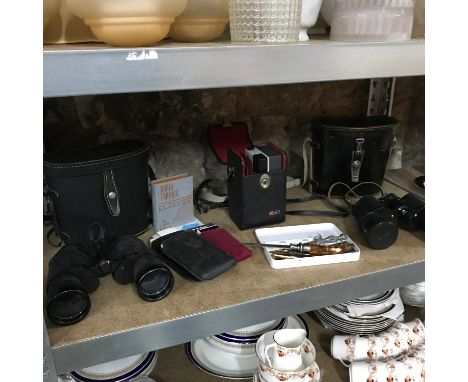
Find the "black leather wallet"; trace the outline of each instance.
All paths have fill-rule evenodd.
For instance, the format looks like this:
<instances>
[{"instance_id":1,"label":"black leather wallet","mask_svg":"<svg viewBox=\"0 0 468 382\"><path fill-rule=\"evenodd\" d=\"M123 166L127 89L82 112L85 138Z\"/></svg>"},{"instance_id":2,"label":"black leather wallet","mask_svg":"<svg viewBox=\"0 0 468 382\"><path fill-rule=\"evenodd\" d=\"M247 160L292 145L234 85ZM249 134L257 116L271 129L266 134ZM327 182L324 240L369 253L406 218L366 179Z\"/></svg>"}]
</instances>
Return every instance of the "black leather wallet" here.
<instances>
[{"instance_id":1,"label":"black leather wallet","mask_svg":"<svg viewBox=\"0 0 468 382\"><path fill-rule=\"evenodd\" d=\"M196 232L190 231L183 231L161 240L157 244L163 257L164 262L185 278L200 281L210 280L218 276L233 267L236 263L235 259L228 255L213 244L199 236Z\"/></svg>"}]
</instances>

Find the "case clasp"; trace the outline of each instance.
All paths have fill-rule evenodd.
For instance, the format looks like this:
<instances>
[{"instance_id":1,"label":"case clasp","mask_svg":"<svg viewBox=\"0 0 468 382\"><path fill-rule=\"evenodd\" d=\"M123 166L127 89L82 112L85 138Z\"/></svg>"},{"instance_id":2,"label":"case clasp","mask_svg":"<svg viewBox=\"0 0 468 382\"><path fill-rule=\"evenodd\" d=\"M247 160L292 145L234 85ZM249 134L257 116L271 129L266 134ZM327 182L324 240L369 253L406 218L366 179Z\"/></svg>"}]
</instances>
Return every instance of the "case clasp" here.
<instances>
[{"instance_id":1,"label":"case clasp","mask_svg":"<svg viewBox=\"0 0 468 382\"><path fill-rule=\"evenodd\" d=\"M356 148L357 149L353 150L352 156L351 167L351 181L356 183L359 182L360 169L361 169L363 159L364 155L364 150L362 150L363 145L366 139L362 138L357 138L356 141Z\"/></svg>"},{"instance_id":2,"label":"case clasp","mask_svg":"<svg viewBox=\"0 0 468 382\"><path fill-rule=\"evenodd\" d=\"M113 217L119 216L120 212L119 194L115 183L113 171L103 173L104 181L104 197L110 213Z\"/></svg>"}]
</instances>

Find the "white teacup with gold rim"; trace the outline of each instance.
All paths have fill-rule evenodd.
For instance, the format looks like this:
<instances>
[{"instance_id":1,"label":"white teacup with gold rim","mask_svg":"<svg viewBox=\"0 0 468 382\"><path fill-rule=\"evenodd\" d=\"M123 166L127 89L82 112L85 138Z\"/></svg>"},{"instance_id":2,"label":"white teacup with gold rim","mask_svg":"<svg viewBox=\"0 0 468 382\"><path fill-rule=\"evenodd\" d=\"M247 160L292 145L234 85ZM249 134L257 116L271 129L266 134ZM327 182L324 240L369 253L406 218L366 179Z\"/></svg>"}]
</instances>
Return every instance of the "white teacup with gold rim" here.
<instances>
[{"instance_id":1,"label":"white teacup with gold rim","mask_svg":"<svg viewBox=\"0 0 468 382\"><path fill-rule=\"evenodd\" d=\"M275 332L273 336L274 342L265 347L265 359L268 366L278 371L291 372L303 370L305 367L303 361L303 353L312 351L305 343L307 332L303 329L283 329Z\"/></svg>"}]
</instances>

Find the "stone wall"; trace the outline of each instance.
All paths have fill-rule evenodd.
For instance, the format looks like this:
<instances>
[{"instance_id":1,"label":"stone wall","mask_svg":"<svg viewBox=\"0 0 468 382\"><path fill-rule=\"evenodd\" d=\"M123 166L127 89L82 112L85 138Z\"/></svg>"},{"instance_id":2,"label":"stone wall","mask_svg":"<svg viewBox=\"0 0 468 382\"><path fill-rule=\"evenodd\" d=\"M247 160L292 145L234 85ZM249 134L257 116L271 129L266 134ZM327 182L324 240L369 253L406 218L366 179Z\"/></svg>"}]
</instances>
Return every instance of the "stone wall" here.
<instances>
[{"instance_id":1,"label":"stone wall","mask_svg":"<svg viewBox=\"0 0 468 382\"><path fill-rule=\"evenodd\" d=\"M252 139L256 143L270 141L287 151L289 155L289 174L295 177L302 174L301 148L303 140L309 133L312 117L327 115L356 116L366 114L367 109L369 80L355 80L301 84L146 93L88 96L44 99L44 143L46 151L51 151L85 146L108 141L126 138L143 138L152 144L151 163L158 177L162 177L187 172L193 175L196 185L207 176L222 176L224 169L218 165L206 141L206 126L235 121L244 121L248 123ZM398 132L398 141L391 163L392 167L424 165L424 77L397 78L393 111L392 115L401 121L401 127Z\"/></svg>"}]
</instances>

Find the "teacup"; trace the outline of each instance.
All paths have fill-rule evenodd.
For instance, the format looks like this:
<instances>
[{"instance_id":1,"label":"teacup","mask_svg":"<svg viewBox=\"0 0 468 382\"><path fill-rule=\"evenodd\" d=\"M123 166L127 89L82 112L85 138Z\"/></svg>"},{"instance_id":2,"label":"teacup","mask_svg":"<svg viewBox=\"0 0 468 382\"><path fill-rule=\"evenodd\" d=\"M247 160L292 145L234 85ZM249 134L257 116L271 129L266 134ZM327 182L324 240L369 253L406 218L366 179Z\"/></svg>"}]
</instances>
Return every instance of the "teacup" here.
<instances>
[{"instance_id":1,"label":"teacup","mask_svg":"<svg viewBox=\"0 0 468 382\"><path fill-rule=\"evenodd\" d=\"M274 342L265 347L265 359L268 366L276 370L286 372L291 372L303 370L305 367L303 361L303 353L308 353L312 350L304 343L306 339L307 334L304 329L283 329L275 332L273 336Z\"/></svg>"}]
</instances>

